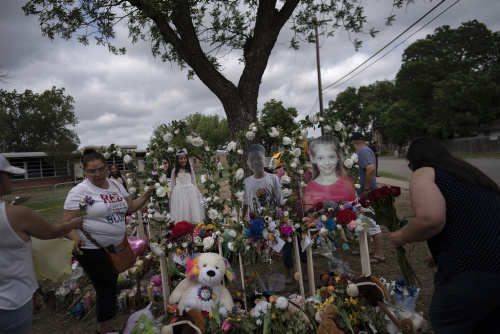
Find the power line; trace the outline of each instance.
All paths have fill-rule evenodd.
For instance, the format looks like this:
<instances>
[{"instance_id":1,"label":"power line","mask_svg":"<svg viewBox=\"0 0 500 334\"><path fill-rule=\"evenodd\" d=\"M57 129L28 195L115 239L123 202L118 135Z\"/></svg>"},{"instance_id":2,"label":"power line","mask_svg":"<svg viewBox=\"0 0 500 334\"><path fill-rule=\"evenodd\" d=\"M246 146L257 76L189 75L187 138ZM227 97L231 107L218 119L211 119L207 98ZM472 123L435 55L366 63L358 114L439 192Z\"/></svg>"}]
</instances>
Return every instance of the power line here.
<instances>
[{"instance_id":1,"label":"power line","mask_svg":"<svg viewBox=\"0 0 500 334\"><path fill-rule=\"evenodd\" d=\"M443 0L435 6L429 11L410 26L382 48L379 50L373 55L366 60L361 64L339 79L333 83L324 88L323 90L327 89L345 78L365 64L385 49L391 44L404 34L422 20L438 7L447 0Z\"/></svg>"},{"instance_id":2,"label":"power line","mask_svg":"<svg viewBox=\"0 0 500 334\"><path fill-rule=\"evenodd\" d=\"M423 29L439 17L456 4L461 0L458 0L452 4L431 20L423 26L403 40L403 41L398 44L379 58L360 71L344 81L333 87L324 92L326 93L335 89L344 84L350 80L354 78L372 66L380 60L386 56L395 49L401 45L405 42L410 38ZM326 90L329 87L331 87L331 85L324 89Z\"/></svg>"}]
</instances>

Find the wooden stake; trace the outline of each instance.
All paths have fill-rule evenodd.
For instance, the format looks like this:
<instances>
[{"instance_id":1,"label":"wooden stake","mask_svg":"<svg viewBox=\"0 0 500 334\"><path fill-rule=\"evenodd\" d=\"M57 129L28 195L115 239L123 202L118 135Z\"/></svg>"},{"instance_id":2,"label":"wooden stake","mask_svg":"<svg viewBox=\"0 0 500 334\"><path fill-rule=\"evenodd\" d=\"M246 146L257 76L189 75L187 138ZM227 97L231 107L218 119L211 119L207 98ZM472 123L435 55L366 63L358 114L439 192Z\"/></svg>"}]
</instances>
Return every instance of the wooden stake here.
<instances>
[{"instance_id":1,"label":"wooden stake","mask_svg":"<svg viewBox=\"0 0 500 334\"><path fill-rule=\"evenodd\" d=\"M371 270L369 252L367 242L367 238L366 231L364 230L360 232L359 233L359 240L360 252L361 262L362 274L365 275L371 275Z\"/></svg>"},{"instance_id":2,"label":"wooden stake","mask_svg":"<svg viewBox=\"0 0 500 334\"><path fill-rule=\"evenodd\" d=\"M296 267L300 275L299 282L300 292L303 298L305 299L304 283L303 282L302 271L300 257L299 249L298 245L298 241L296 236L293 237L293 245L295 253Z\"/></svg>"},{"instance_id":3,"label":"wooden stake","mask_svg":"<svg viewBox=\"0 0 500 334\"><path fill-rule=\"evenodd\" d=\"M247 300L245 290L244 271L244 266L242 260L241 253L238 253L239 262L240 268L240 272L242 284L244 300L244 303L245 311L248 312L247 305Z\"/></svg>"},{"instance_id":4,"label":"wooden stake","mask_svg":"<svg viewBox=\"0 0 500 334\"><path fill-rule=\"evenodd\" d=\"M168 270L168 265L165 254L160 255L160 266L162 282L163 295L164 303L164 307L165 313L168 309L167 306L169 298L170 298L170 282Z\"/></svg>"},{"instance_id":5,"label":"wooden stake","mask_svg":"<svg viewBox=\"0 0 500 334\"><path fill-rule=\"evenodd\" d=\"M312 252L312 246L311 244L306 251L307 261L308 274L309 282L309 292L311 296L315 296L315 283L314 270ZM310 239L310 230L307 230L307 235ZM312 244L312 239L311 242Z\"/></svg>"},{"instance_id":6,"label":"wooden stake","mask_svg":"<svg viewBox=\"0 0 500 334\"><path fill-rule=\"evenodd\" d=\"M137 228L138 228L137 234L139 238L146 238L146 236L144 230L143 215L141 211L142 210L140 210L135 213L137 214L139 223Z\"/></svg>"}]
</instances>

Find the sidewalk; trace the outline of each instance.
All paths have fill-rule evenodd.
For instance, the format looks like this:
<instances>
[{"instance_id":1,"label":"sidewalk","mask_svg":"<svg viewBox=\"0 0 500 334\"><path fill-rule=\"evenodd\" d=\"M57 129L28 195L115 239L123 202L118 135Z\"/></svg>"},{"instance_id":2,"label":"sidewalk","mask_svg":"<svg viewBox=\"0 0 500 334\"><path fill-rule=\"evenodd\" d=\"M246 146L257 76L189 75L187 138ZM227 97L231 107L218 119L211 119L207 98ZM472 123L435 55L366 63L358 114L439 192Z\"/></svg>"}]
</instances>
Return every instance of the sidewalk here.
<instances>
[{"instance_id":1,"label":"sidewalk","mask_svg":"<svg viewBox=\"0 0 500 334\"><path fill-rule=\"evenodd\" d=\"M409 182L407 181L403 181L389 178L383 177L378 177L376 178L378 186L382 185L395 186L399 187L403 189L409 189Z\"/></svg>"}]
</instances>

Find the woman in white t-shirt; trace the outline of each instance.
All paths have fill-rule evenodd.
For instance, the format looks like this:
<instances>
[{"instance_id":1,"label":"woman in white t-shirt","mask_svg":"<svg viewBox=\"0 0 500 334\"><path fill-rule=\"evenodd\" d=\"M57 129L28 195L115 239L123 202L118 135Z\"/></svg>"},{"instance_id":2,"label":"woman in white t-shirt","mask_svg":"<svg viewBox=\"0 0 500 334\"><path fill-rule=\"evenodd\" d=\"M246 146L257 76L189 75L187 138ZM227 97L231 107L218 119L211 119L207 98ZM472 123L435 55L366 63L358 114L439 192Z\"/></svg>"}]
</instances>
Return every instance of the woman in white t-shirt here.
<instances>
[{"instance_id":1,"label":"woman in white t-shirt","mask_svg":"<svg viewBox=\"0 0 500 334\"><path fill-rule=\"evenodd\" d=\"M126 231L125 214L138 211L146 203L150 196L150 188L138 199L132 200L122 185L108 178L106 161L103 155L92 149L84 149L83 168L86 179L75 187L69 192L64 205L64 221L79 216L82 199L88 203L85 209L86 213L83 217L83 228L100 246L105 247L111 245L118 246L123 240ZM89 241L81 230L73 230L66 236L75 242L75 256L90 278L97 293L96 311L99 333L106 333L111 332L111 320L116 314L117 274L113 273L111 265L104 251ZM82 252L76 254L78 249Z\"/></svg>"}]
</instances>

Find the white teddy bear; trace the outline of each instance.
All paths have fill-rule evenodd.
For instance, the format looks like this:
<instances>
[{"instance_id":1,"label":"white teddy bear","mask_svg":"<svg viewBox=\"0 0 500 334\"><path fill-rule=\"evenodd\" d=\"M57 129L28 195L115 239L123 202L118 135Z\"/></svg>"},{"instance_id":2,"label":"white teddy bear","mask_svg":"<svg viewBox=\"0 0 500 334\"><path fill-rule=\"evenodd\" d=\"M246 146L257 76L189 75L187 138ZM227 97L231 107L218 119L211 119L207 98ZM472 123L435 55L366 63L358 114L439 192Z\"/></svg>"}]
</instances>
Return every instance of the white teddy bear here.
<instances>
[{"instance_id":1,"label":"white teddy bear","mask_svg":"<svg viewBox=\"0 0 500 334\"><path fill-rule=\"evenodd\" d=\"M229 292L222 282L224 274L229 281L236 282L236 277L230 265L226 259L217 253L195 253L188 261L186 267L186 278L179 283L172 293L169 299L169 304L177 304L181 315L185 309L194 308L202 311L211 312L216 303L220 302L219 313L227 315L227 311L231 310L234 306L232 298Z\"/></svg>"}]
</instances>

